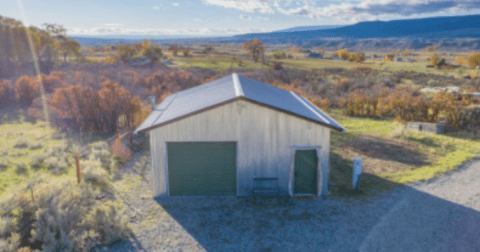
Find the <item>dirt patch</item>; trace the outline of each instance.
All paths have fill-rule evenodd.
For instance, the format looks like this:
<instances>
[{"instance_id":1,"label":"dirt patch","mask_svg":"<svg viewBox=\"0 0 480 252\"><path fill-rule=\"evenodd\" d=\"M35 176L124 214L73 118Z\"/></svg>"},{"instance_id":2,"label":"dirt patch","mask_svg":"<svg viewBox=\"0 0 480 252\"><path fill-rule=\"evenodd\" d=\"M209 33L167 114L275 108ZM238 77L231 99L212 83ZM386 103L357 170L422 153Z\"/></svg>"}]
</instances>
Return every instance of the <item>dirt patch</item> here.
<instances>
[{"instance_id":1,"label":"dirt patch","mask_svg":"<svg viewBox=\"0 0 480 252\"><path fill-rule=\"evenodd\" d=\"M414 169L430 164L433 160L433 156L429 153L425 153L419 150L417 143L405 140L396 140L388 139L366 135L363 135L354 141L348 142L338 143L336 147L342 156L350 158L361 157L363 162L363 171L374 174L393 173Z\"/></svg>"}]
</instances>

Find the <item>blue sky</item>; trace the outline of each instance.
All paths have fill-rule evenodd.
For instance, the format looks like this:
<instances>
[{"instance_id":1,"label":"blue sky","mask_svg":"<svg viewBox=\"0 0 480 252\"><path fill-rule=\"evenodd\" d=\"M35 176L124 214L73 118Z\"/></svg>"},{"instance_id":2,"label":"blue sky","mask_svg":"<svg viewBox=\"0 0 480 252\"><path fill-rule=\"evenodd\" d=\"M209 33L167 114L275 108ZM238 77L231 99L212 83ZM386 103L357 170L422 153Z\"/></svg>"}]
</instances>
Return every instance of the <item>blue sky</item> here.
<instances>
[{"instance_id":1,"label":"blue sky","mask_svg":"<svg viewBox=\"0 0 480 252\"><path fill-rule=\"evenodd\" d=\"M175 35L204 36L221 36L255 32L264 32L299 26L330 25L342 25L371 20L383 20L406 19L428 17L480 14L480 0L320 0L304 0L300 1L292 0L175 0L171 1L159 0L86 0L77 1L59 0L21 0L25 12L20 11L18 0L2 0L0 15L22 20L26 19L28 23L39 27L44 23L53 23L60 24L67 28L69 35L92 35L96 36L119 35L141 35L152 36Z\"/></svg>"}]
</instances>

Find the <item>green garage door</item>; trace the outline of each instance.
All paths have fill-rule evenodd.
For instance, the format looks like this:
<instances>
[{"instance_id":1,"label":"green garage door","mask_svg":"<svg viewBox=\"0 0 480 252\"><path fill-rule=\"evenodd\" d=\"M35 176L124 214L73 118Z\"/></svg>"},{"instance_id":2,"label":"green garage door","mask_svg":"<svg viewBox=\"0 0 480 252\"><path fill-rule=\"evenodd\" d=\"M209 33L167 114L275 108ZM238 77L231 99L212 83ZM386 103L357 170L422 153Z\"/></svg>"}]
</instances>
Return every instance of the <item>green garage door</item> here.
<instances>
[{"instance_id":1,"label":"green garage door","mask_svg":"<svg viewBox=\"0 0 480 252\"><path fill-rule=\"evenodd\" d=\"M168 159L169 191L169 195L236 195L236 146L235 142L179 142L177 143L167 143Z\"/></svg>"}]
</instances>

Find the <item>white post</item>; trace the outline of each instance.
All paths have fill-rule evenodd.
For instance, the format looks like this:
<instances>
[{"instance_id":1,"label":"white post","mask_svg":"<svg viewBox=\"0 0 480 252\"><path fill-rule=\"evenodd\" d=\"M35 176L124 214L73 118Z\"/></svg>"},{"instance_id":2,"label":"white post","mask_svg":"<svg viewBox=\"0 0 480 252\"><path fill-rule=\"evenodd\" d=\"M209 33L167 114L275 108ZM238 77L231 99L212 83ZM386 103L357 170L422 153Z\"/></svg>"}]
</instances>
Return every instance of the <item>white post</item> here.
<instances>
[{"instance_id":1,"label":"white post","mask_svg":"<svg viewBox=\"0 0 480 252\"><path fill-rule=\"evenodd\" d=\"M362 159L360 158L354 158L354 164L352 178L352 188L355 190L357 190L359 186L359 178L362 172Z\"/></svg>"},{"instance_id":2,"label":"white post","mask_svg":"<svg viewBox=\"0 0 480 252\"><path fill-rule=\"evenodd\" d=\"M153 95L151 96L149 96L151 104L151 111L152 113L155 109L155 96Z\"/></svg>"}]
</instances>

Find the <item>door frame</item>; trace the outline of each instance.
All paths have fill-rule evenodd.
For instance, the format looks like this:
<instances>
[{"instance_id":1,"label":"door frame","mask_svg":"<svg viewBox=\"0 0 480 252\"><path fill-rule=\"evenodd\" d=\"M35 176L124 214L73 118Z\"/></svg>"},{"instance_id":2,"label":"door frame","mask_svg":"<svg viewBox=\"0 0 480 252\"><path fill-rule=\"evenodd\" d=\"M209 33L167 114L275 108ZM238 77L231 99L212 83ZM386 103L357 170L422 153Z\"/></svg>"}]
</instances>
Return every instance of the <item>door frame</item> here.
<instances>
[{"instance_id":1,"label":"door frame","mask_svg":"<svg viewBox=\"0 0 480 252\"><path fill-rule=\"evenodd\" d=\"M322 147L322 146L319 145L315 146L298 146L294 145L289 148L292 149L292 160L289 173L289 183L288 188L289 194L291 197L298 196L316 196L318 195L310 194L295 194L294 191L294 182L295 162L295 158L297 150L316 150L317 160L317 170L316 168L317 175L317 179L316 183L317 189L317 194L321 193L320 192L320 187L319 183L321 180L322 171L321 173L320 151Z\"/></svg>"},{"instance_id":2,"label":"door frame","mask_svg":"<svg viewBox=\"0 0 480 252\"><path fill-rule=\"evenodd\" d=\"M169 197L205 197L205 195L185 195L181 196L177 195L171 196L170 193L169 173L168 154L168 143L228 143L235 143L235 149L236 149L235 153L236 165L235 163L236 177L236 192L235 196L239 195L238 194L238 151L239 153L238 146L238 141L232 140L233 141L223 140L211 141L207 141L201 140L203 141L166 141L164 142L165 148L164 147L165 167L166 189L168 198ZM225 196L227 195L222 195Z\"/></svg>"}]
</instances>

